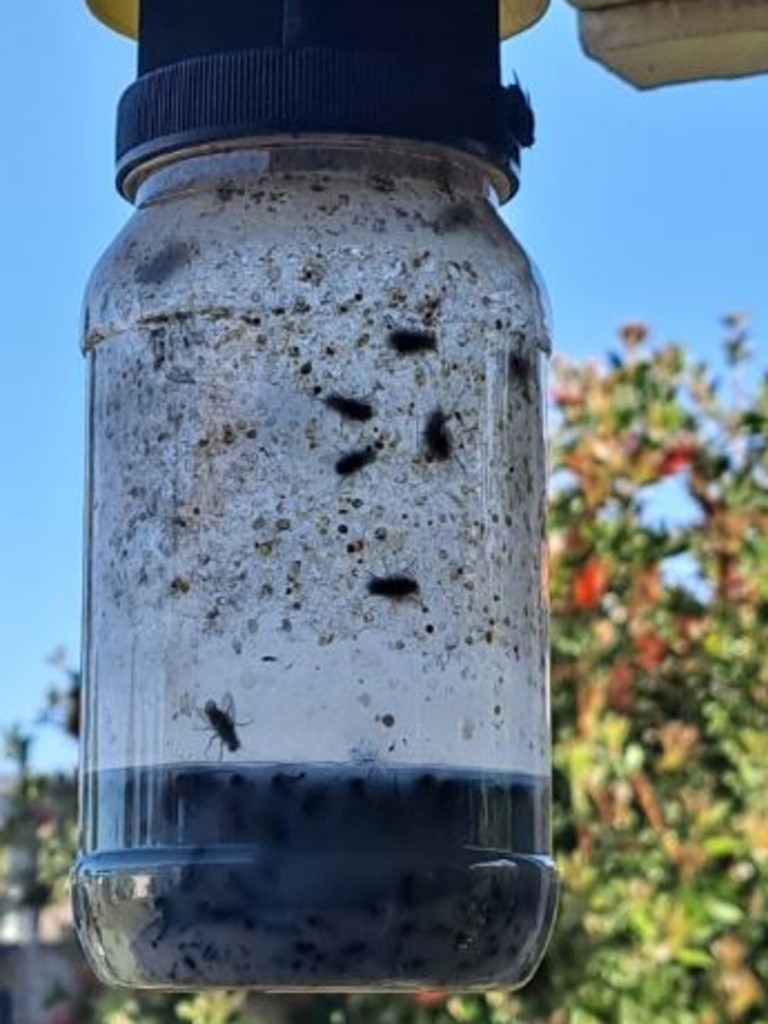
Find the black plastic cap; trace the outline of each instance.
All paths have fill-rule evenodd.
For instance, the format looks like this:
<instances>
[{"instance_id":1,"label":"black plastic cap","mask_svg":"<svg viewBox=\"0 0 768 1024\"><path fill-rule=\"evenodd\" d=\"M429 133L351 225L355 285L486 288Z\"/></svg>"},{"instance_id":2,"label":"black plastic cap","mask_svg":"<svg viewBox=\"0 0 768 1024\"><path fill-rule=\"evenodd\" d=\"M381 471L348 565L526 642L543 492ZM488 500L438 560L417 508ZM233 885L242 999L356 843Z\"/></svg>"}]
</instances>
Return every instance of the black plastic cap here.
<instances>
[{"instance_id":1,"label":"black plastic cap","mask_svg":"<svg viewBox=\"0 0 768 1024\"><path fill-rule=\"evenodd\" d=\"M520 87L501 88L498 31L498 0L141 0L138 79L122 97L118 114L118 187L137 166L162 154L202 143L236 138L297 133L382 136L430 141L458 148L491 162L505 174L514 192L519 146L527 144L529 132L520 111Z\"/></svg>"}]
</instances>

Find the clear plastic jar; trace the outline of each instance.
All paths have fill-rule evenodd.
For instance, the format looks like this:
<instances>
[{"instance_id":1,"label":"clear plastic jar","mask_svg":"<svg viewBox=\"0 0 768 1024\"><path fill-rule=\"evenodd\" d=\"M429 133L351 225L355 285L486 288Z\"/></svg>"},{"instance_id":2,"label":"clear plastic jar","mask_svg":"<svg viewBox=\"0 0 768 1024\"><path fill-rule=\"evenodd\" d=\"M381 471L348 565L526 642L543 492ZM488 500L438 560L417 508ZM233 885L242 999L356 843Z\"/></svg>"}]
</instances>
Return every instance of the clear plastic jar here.
<instances>
[{"instance_id":1,"label":"clear plastic jar","mask_svg":"<svg viewBox=\"0 0 768 1024\"><path fill-rule=\"evenodd\" d=\"M274 990L516 986L529 978L541 956L553 921L557 885L550 849L543 366L549 346L538 287L528 259L498 215L484 163L425 143L324 141L178 154L142 176L133 217L94 271L86 298L84 346L90 368L81 853L72 881L77 929L95 970L110 983L168 987L247 986Z\"/></svg>"}]
</instances>

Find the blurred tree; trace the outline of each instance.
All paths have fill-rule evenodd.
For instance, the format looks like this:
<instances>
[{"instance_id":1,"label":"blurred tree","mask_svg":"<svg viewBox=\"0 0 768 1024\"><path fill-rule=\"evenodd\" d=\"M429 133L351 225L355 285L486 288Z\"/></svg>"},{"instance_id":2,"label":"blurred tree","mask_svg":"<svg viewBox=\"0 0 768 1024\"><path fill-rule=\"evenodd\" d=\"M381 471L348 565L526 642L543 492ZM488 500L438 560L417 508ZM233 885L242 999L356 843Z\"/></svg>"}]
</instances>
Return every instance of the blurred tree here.
<instances>
[{"instance_id":1,"label":"blurred tree","mask_svg":"<svg viewBox=\"0 0 768 1024\"><path fill-rule=\"evenodd\" d=\"M549 952L534 982L524 992L466 996L424 992L414 996L327 996L282 1001L283 1010L295 1024L665 1024L766 1024L768 1009L768 382L753 368L744 318L727 317L724 380L677 345L651 346L644 324L625 325L618 349L601 362L556 361L553 394L551 558L555 843L564 888L558 926ZM242 993L168 997L100 992L92 986L73 1019L121 1024L183 1020L204 1024L253 1024L261 1015ZM76 732L79 676L48 701L64 726ZM14 738L20 757L24 738Z\"/></svg>"},{"instance_id":2,"label":"blurred tree","mask_svg":"<svg viewBox=\"0 0 768 1024\"><path fill-rule=\"evenodd\" d=\"M650 350L644 325L627 325L607 366L558 363L554 396L557 408L553 461L558 470L551 510L555 801L555 844L565 892L557 935L542 971L519 1003L527 1016L556 1024L764 1022L768 1017L768 877L768 633L768 384L751 366L743 318L726 318L726 382L675 344Z\"/></svg>"},{"instance_id":3,"label":"blurred tree","mask_svg":"<svg viewBox=\"0 0 768 1024\"><path fill-rule=\"evenodd\" d=\"M52 723L60 726L69 737L78 738L80 729L80 710L81 672L68 665L67 651L59 645L48 658L48 663L57 669L64 677L64 683L50 683L46 696L46 705L38 720L41 723Z\"/></svg>"}]
</instances>

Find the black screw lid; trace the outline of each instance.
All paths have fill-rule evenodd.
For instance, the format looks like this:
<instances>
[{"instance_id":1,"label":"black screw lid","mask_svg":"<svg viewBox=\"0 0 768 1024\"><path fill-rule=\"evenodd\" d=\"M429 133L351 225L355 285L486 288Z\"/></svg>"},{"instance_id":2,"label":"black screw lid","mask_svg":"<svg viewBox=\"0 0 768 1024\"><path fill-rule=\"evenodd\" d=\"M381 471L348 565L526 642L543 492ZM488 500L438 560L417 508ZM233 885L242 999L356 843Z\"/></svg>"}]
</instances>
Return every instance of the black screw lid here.
<instances>
[{"instance_id":1,"label":"black screw lid","mask_svg":"<svg viewBox=\"0 0 768 1024\"><path fill-rule=\"evenodd\" d=\"M118 113L117 150L119 187L138 165L161 154L202 143L234 138L296 133L377 135L424 140L453 146L492 162L505 174L514 192L519 148L532 142L530 109L518 85L501 87L498 33L498 0L141 0L138 78L122 96Z\"/></svg>"}]
</instances>

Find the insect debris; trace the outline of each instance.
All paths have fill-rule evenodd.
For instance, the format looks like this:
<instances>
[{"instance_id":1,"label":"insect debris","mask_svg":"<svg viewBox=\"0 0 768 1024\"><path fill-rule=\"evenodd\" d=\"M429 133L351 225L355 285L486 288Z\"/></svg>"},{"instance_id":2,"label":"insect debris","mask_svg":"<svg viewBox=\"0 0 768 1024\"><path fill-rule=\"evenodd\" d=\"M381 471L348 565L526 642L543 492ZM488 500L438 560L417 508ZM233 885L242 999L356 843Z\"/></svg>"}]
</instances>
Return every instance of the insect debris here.
<instances>
[{"instance_id":1,"label":"insect debris","mask_svg":"<svg viewBox=\"0 0 768 1024\"><path fill-rule=\"evenodd\" d=\"M447 426L448 417L439 405L429 414L423 433L423 440L428 460L446 461L451 457L453 450L453 441Z\"/></svg>"},{"instance_id":2,"label":"insect debris","mask_svg":"<svg viewBox=\"0 0 768 1024\"><path fill-rule=\"evenodd\" d=\"M401 329L390 332L387 343L399 354L406 355L432 351L437 351L437 338L433 333L422 331Z\"/></svg>"},{"instance_id":3,"label":"insect debris","mask_svg":"<svg viewBox=\"0 0 768 1024\"><path fill-rule=\"evenodd\" d=\"M375 449L370 445L365 448L351 451L339 457L336 462L334 467L337 474L341 476L348 476L360 470L375 461L377 454Z\"/></svg>"},{"instance_id":4,"label":"insect debris","mask_svg":"<svg viewBox=\"0 0 768 1024\"><path fill-rule=\"evenodd\" d=\"M373 576L368 580L367 587L369 595L383 597L393 600L401 600L407 597L416 595L421 591L418 582L414 579L402 573L397 573L392 575L383 577Z\"/></svg>"},{"instance_id":5,"label":"insect debris","mask_svg":"<svg viewBox=\"0 0 768 1024\"><path fill-rule=\"evenodd\" d=\"M374 414L373 406L370 402L347 396L334 392L325 397L323 401L326 406L339 414L346 419L358 422L366 422L372 418Z\"/></svg>"}]
</instances>

